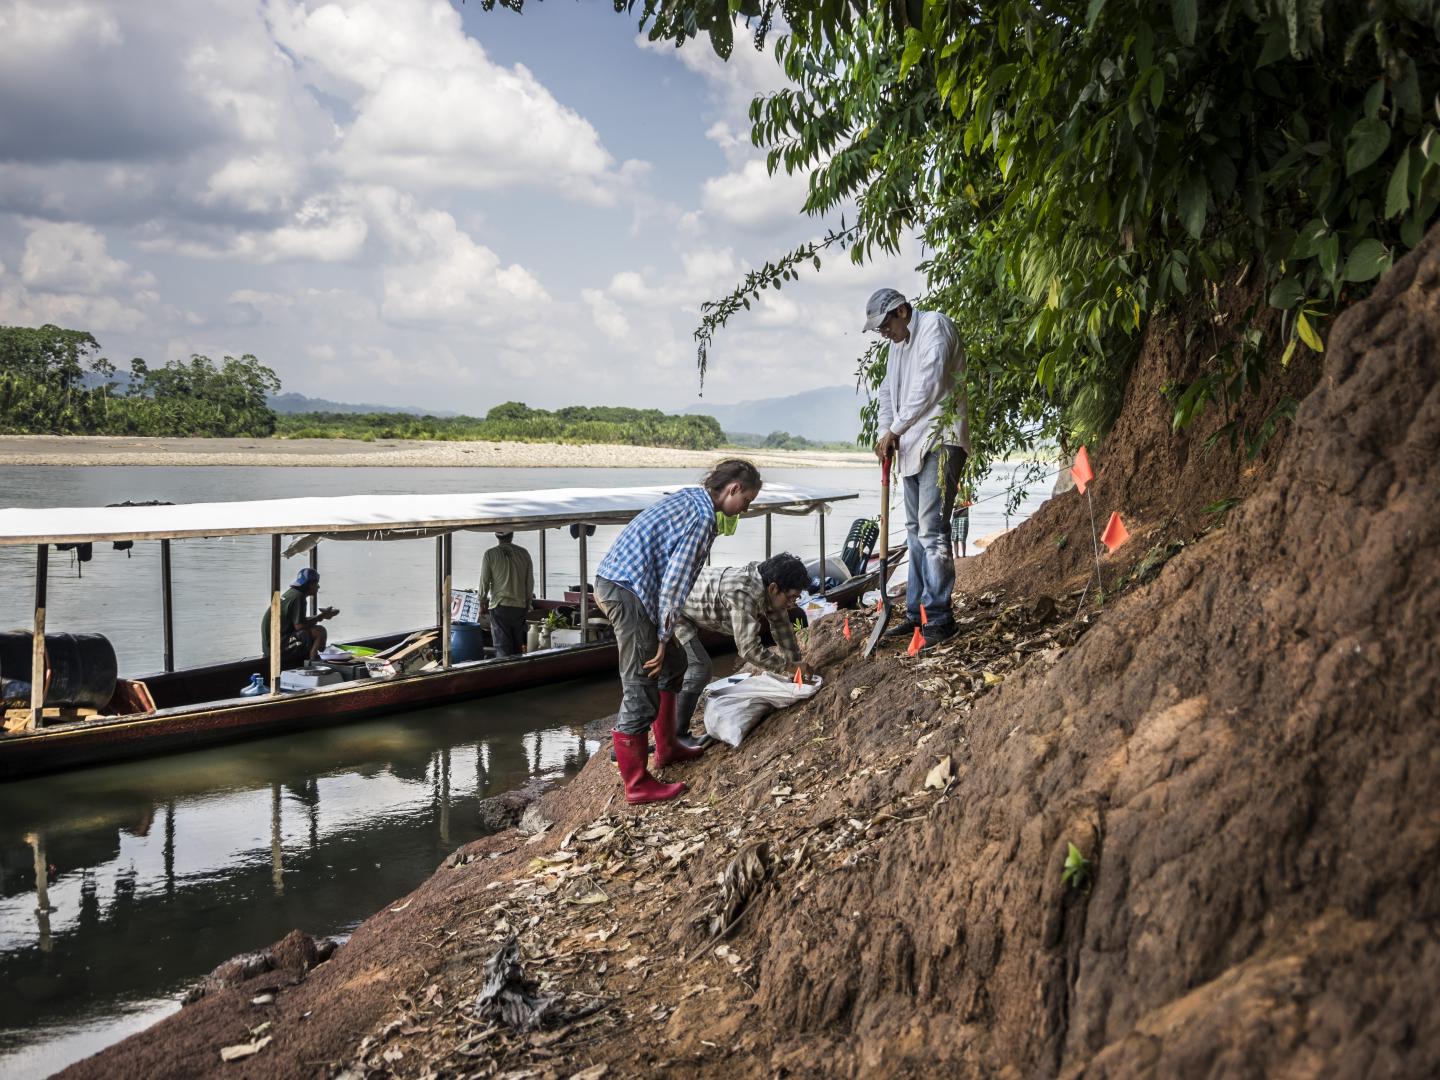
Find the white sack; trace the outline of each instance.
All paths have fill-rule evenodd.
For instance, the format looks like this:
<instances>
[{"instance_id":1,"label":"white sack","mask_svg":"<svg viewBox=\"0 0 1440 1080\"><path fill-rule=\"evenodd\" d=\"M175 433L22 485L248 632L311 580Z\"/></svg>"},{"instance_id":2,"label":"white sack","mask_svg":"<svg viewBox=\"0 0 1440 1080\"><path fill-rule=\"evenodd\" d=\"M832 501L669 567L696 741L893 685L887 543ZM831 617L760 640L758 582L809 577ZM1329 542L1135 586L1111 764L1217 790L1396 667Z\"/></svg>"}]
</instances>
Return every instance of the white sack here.
<instances>
[{"instance_id":1,"label":"white sack","mask_svg":"<svg viewBox=\"0 0 1440 1080\"><path fill-rule=\"evenodd\" d=\"M706 731L712 737L736 748L759 720L772 711L798 703L812 697L824 682L819 677L802 685L769 673L751 674L741 673L712 683L706 688L704 719Z\"/></svg>"}]
</instances>

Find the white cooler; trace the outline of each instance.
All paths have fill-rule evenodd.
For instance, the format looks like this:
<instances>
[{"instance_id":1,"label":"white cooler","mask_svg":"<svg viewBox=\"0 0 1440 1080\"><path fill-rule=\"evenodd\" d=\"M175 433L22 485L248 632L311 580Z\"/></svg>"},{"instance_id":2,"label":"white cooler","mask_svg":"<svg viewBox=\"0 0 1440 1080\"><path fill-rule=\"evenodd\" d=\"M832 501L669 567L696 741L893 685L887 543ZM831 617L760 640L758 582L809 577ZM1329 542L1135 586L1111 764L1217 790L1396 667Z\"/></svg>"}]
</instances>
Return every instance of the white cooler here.
<instances>
[{"instance_id":1,"label":"white cooler","mask_svg":"<svg viewBox=\"0 0 1440 1080\"><path fill-rule=\"evenodd\" d=\"M280 673L279 684L281 689L290 691L309 690L342 682L343 678L339 672L327 667L322 668L308 668L284 670Z\"/></svg>"}]
</instances>

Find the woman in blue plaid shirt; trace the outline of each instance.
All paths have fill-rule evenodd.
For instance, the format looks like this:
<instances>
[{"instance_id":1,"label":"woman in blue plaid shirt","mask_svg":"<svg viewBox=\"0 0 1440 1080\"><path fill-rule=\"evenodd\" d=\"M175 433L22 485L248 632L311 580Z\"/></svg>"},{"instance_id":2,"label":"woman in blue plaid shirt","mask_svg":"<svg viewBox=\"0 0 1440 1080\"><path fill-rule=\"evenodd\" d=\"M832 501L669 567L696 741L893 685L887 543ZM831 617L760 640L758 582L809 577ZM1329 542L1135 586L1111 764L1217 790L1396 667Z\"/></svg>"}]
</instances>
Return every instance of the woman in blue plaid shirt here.
<instances>
[{"instance_id":1,"label":"woman in blue plaid shirt","mask_svg":"<svg viewBox=\"0 0 1440 1080\"><path fill-rule=\"evenodd\" d=\"M682 488L640 514L626 526L596 571L595 593L616 635L623 699L612 738L627 800L630 804L669 800L684 791L684 783L663 784L648 773L646 727L654 730L657 767L698 757L704 751L681 746L675 740L675 697L686 669L683 651L672 642L676 622L717 534L717 515L733 518L744 512L759 493L762 481L756 466L739 458L720 461L699 486Z\"/></svg>"}]
</instances>

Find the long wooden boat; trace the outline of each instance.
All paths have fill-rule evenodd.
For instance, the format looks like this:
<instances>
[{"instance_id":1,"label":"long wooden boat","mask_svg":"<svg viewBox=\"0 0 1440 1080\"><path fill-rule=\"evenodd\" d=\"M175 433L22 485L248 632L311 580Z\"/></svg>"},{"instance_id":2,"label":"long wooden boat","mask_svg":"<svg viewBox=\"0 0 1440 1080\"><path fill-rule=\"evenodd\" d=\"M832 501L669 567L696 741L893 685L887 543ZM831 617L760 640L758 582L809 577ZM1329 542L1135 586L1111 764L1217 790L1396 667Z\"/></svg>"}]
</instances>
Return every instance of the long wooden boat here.
<instances>
[{"instance_id":1,"label":"long wooden boat","mask_svg":"<svg viewBox=\"0 0 1440 1080\"><path fill-rule=\"evenodd\" d=\"M615 672L615 643L601 629L585 633L600 638L514 657L455 662L450 655L450 537L454 531L542 531L553 527L627 522L667 493L662 487L494 493L477 495L348 497L169 506L0 511L0 546L33 545L37 552L35 643L44 642L46 561L49 545L124 540L161 542L167 669L173 656L168 551L170 539L263 534L272 536L272 640L277 640L282 536L294 537L288 552L314 551L319 540L436 538L436 609L437 661L425 669L386 678L360 678L312 690L284 691L279 688L279 661L258 657L124 680L106 709L82 719L46 720L44 649L36 645L31 674L32 695L27 721L0 735L0 780L129 758L188 750L225 741L263 736ZM825 552L823 510L829 503L856 498L856 494L767 485L746 516L766 518L766 547L769 552L770 515L821 512L821 552ZM879 582L876 569L832 589L826 599L850 607ZM256 674L269 677L269 692L257 697L235 696L235 690ZM384 650L413 636L397 633L349 643ZM592 627L588 590L566 606L579 609L581 627ZM585 528L579 532L581 578L588 581ZM540 608L562 607L563 601L541 599ZM709 640L715 648L729 647L728 638Z\"/></svg>"}]
</instances>

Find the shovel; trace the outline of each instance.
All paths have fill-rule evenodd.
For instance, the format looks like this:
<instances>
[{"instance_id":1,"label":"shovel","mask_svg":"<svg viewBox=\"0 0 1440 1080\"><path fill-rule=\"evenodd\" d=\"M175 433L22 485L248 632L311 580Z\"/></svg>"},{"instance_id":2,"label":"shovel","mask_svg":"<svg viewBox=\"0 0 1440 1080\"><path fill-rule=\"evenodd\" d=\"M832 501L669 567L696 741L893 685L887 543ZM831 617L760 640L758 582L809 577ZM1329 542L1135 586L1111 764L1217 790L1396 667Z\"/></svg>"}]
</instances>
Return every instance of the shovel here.
<instances>
[{"instance_id":1,"label":"shovel","mask_svg":"<svg viewBox=\"0 0 1440 1080\"><path fill-rule=\"evenodd\" d=\"M889 620L889 606L887 588L890 564L889 557L889 495L891 458L887 456L881 462L882 475L880 525L880 587L881 599L875 622L862 654L866 659L871 656L885 631Z\"/></svg>"}]
</instances>

